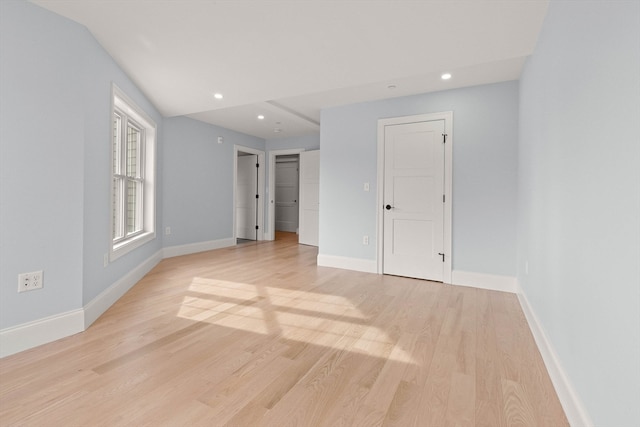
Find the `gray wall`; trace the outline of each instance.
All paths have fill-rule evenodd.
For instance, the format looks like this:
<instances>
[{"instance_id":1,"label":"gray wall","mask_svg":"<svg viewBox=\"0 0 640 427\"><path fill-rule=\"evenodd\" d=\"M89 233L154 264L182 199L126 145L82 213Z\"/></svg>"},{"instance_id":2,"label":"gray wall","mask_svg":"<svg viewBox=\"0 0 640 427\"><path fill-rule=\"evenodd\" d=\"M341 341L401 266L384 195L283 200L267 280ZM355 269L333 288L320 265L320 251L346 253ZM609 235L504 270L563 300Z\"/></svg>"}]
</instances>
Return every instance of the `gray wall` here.
<instances>
[{"instance_id":1,"label":"gray wall","mask_svg":"<svg viewBox=\"0 0 640 427\"><path fill-rule=\"evenodd\" d=\"M307 151L312 150L316 150L320 148L320 135L319 134L311 134L302 136L282 138L272 139L267 140L265 144L267 151L277 150L294 149L302 148Z\"/></svg>"},{"instance_id":2,"label":"gray wall","mask_svg":"<svg viewBox=\"0 0 640 427\"><path fill-rule=\"evenodd\" d=\"M557 352L564 368L597 426L640 426L640 240L640 2L554 2L550 6L535 52L526 65L521 80L519 169L519 282ZM525 274L524 264L528 261L529 273Z\"/></svg>"},{"instance_id":3,"label":"gray wall","mask_svg":"<svg viewBox=\"0 0 640 427\"><path fill-rule=\"evenodd\" d=\"M83 243L83 304L87 304L109 286L161 249L163 214L161 207L163 198L162 185L162 173L163 119L161 115L142 93L91 35L87 32L85 36L85 49L82 54L85 61L85 66L82 73L84 100L83 111L85 119L84 138L84 194ZM109 139L111 122L111 81L115 84L145 112L153 119L157 126L156 157L156 239L131 253L110 263L107 268L103 268L103 257L110 247L110 231L111 211L110 188L111 184L110 169L111 144Z\"/></svg>"},{"instance_id":4,"label":"gray wall","mask_svg":"<svg viewBox=\"0 0 640 427\"><path fill-rule=\"evenodd\" d=\"M164 124L163 152L164 164L163 170L164 196L162 208L164 215L164 224L171 227L171 234L164 237L164 246L171 246L203 242L233 237L233 180L234 144L261 150L265 149L265 140L184 117L166 118ZM223 136L224 144L217 144L217 136Z\"/></svg>"},{"instance_id":5,"label":"gray wall","mask_svg":"<svg viewBox=\"0 0 640 427\"><path fill-rule=\"evenodd\" d=\"M0 329L80 308L121 277L161 248L159 238L103 268L103 256L109 249L110 122L111 81L115 82L155 120L161 129L163 119L84 27L29 3L9 0L0 2L0 200ZM17 274L36 270L44 270L44 288L38 292L17 293ZM163 220L158 212L159 224Z\"/></svg>"},{"instance_id":6,"label":"gray wall","mask_svg":"<svg viewBox=\"0 0 640 427\"><path fill-rule=\"evenodd\" d=\"M453 111L453 269L461 271L516 276L516 218L518 99L518 82L507 82L339 107L323 110L321 124L320 219L320 254L374 260L376 256L377 136L377 120L383 118L448 111ZM362 246L362 235L370 236L370 245ZM363 182L370 182L370 192L363 192Z\"/></svg>"}]
</instances>

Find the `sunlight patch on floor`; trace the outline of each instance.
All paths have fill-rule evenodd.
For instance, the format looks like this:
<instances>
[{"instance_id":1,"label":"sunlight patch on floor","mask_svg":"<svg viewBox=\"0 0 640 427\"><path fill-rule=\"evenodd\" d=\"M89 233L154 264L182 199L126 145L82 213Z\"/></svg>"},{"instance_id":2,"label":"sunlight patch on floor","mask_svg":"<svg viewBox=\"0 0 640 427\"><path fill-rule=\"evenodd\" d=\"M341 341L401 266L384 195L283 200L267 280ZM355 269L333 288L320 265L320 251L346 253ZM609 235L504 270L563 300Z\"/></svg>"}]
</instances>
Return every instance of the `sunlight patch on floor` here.
<instances>
[{"instance_id":1,"label":"sunlight patch on floor","mask_svg":"<svg viewBox=\"0 0 640 427\"><path fill-rule=\"evenodd\" d=\"M225 281L195 277L190 285L177 314L181 318L264 335L277 334L287 340L346 350L378 357L382 357L404 363L414 363L410 353L402 348L400 341L392 339L382 328L367 324L367 317L345 297L258 285Z\"/></svg>"}]
</instances>

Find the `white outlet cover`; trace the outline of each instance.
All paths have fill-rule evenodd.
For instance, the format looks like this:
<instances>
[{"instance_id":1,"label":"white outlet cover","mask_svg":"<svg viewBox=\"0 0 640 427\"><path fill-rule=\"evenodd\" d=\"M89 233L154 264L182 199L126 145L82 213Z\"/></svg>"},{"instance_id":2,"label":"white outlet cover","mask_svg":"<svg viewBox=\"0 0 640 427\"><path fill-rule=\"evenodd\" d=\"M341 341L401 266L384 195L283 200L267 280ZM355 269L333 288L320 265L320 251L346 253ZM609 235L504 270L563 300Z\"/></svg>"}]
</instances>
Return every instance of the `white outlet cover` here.
<instances>
[{"instance_id":1,"label":"white outlet cover","mask_svg":"<svg viewBox=\"0 0 640 427\"><path fill-rule=\"evenodd\" d=\"M43 271L37 271L35 272L25 273L19 274L18 292L24 292L43 288Z\"/></svg>"}]
</instances>

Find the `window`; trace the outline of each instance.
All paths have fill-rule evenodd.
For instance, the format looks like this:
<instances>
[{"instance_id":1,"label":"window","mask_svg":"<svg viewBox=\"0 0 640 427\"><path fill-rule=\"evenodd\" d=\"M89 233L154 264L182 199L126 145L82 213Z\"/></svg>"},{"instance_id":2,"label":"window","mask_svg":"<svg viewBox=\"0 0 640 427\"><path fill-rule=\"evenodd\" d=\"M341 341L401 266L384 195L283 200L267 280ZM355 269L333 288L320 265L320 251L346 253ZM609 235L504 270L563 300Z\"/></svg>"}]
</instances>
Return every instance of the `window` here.
<instances>
[{"instance_id":1,"label":"window","mask_svg":"<svg viewBox=\"0 0 640 427\"><path fill-rule=\"evenodd\" d=\"M155 168L155 147L156 125L147 115L114 85L113 90L112 130L111 201L111 260L115 259L127 252L155 238L155 190L154 186Z\"/></svg>"}]
</instances>

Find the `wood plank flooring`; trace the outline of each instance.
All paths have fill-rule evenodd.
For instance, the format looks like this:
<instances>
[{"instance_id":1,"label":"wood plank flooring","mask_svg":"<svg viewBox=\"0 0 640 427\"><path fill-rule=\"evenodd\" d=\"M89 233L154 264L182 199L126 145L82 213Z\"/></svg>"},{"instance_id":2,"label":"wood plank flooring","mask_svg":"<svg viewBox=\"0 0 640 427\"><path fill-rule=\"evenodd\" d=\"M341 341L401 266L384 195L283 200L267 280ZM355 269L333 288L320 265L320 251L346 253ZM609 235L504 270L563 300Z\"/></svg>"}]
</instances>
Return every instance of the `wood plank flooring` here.
<instances>
[{"instance_id":1,"label":"wood plank flooring","mask_svg":"<svg viewBox=\"0 0 640 427\"><path fill-rule=\"evenodd\" d=\"M164 260L85 332L0 360L0 426L217 426L568 426L565 416L515 295L418 280L316 267L317 248L298 245L294 234L280 234L275 242L251 242L229 248Z\"/></svg>"}]
</instances>

